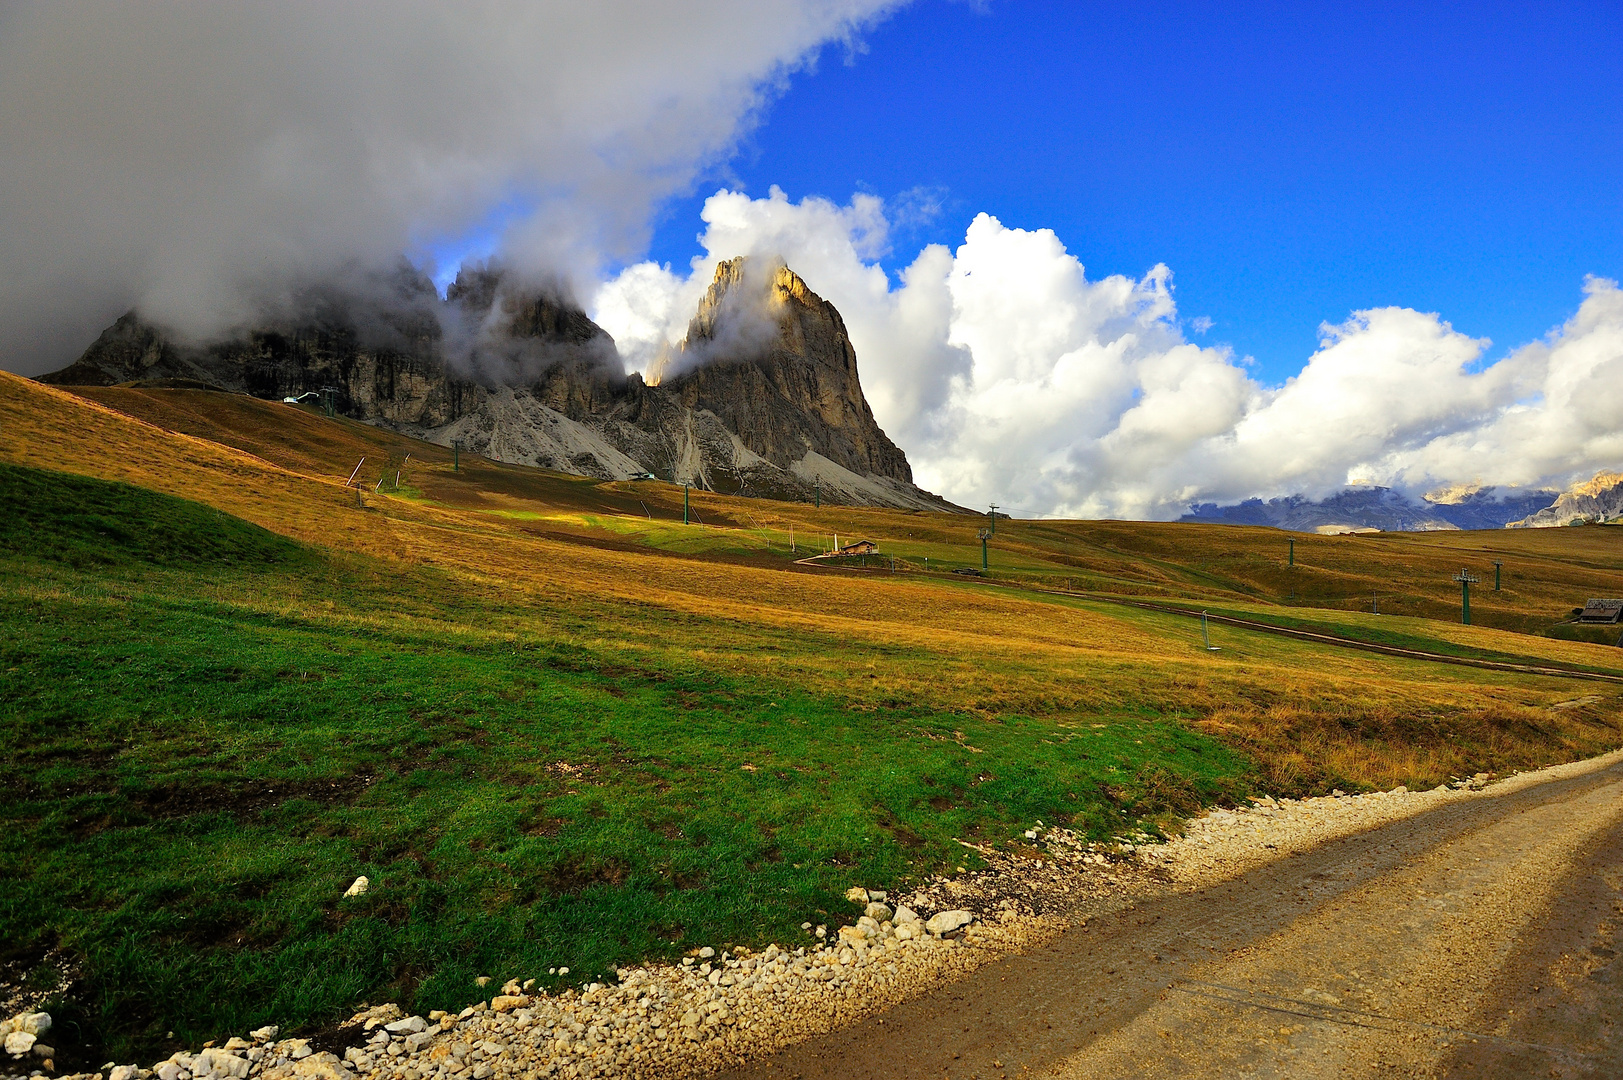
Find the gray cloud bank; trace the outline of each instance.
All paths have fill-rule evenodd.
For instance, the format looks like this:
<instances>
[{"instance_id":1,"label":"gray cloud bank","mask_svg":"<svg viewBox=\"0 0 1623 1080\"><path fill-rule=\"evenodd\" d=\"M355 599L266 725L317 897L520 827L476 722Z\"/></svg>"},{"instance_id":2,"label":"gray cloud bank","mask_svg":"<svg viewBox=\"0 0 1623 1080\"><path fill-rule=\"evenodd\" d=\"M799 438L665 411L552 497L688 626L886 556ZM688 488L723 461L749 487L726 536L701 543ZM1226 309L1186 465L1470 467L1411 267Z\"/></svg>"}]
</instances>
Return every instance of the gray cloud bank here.
<instances>
[{"instance_id":1,"label":"gray cloud bank","mask_svg":"<svg viewBox=\"0 0 1623 1080\"><path fill-rule=\"evenodd\" d=\"M131 308L189 338L213 337L293 303L311 284L391 266L405 253L420 262L434 242L483 227L499 228L504 262L589 288L601 260L639 254L654 206L730 151L786 77L824 42L852 37L896 0L469 0L465 2L172 2L51 0L0 5L0 366L31 375L69 362L105 324Z\"/></svg>"}]
</instances>

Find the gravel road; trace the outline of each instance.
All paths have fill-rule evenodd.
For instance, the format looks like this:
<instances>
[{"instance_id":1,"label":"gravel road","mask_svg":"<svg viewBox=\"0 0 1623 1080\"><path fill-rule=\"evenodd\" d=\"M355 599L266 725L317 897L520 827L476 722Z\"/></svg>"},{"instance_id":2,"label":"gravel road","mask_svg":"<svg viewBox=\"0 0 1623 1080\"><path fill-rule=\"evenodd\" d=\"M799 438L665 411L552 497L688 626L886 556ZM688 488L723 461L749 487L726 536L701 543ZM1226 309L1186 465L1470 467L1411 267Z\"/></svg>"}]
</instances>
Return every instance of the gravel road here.
<instances>
[{"instance_id":1,"label":"gravel road","mask_svg":"<svg viewBox=\"0 0 1623 1080\"><path fill-rule=\"evenodd\" d=\"M1623 915L1623 761L1611 754L1594 768L1561 771L1437 805L1360 832L1297 848L1276 860L1210 884L1169 889L1074 926L1046 945L990 964L960 981L726 1075L733 1077L861 1078L1124 1077L1609 1077L1623 1075L1623 967L1615 958Z\"/></svg>"}]
</instances>

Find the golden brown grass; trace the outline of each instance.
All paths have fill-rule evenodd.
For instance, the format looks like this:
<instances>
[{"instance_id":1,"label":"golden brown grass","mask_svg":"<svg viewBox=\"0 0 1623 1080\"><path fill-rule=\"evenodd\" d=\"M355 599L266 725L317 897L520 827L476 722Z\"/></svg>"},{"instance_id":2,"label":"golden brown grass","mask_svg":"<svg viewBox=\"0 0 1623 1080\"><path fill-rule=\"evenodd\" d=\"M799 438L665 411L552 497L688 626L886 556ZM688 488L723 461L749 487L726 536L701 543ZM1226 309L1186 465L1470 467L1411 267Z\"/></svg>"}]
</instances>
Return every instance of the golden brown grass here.
<instances>
[{"instance_id":1,"label":"golden brown grass","mask_svg":"<svg viewBox=\"0 0 1623 1080\"><path fill-rule=\"evenodd\" d=\"M1021 713L1072 726L1123 713L1176 715L1247 750L1277 785L1431 783L1457 773L1531 765L1611 748L1618 742L1616 688L1585 686L1598 702L1551 712L1550 705L1576 696L1568 680L1446 667L1225 628L1220 654L1201 650L1196 626L1181 618L964 582L947 575L857 573L799 568L787 553L787 529L803 544L822 534L869 535L916 566L978 562L974 533L983 519L691 495L705 526L681 527L681 490L665 483L607 484L464 457L454 472L449 450L283 405L195 391L112 389L70 394L5 375L0 381L0 459L119 480L204 502L289 536L375 558L386 565L431 564L493 600L490 633L550 636L730 673L758 674L847 696L859 709L909 702L992 715ZM1580 664L1612 660L1609 649L1518 634L1556 620L1587 595L1613 590L1623 563L1623 530L1593 529L1343 537L1296 536L1296 568L1285 567L1285 533L1228 526L1093 522L1001 521L994 560L1009 581L1223 603L1228 607L1348 620L1373 587L1412 633L1473 648ZM1473 598L1478 627L1451 626L1458 594L1447 575L1464 563L1492 575L1491 558L1506 561L1505 591ZM362 495L342 483L364 454ZM402 490L370 490L402 470Z\"/></svg>"}]
</instances>

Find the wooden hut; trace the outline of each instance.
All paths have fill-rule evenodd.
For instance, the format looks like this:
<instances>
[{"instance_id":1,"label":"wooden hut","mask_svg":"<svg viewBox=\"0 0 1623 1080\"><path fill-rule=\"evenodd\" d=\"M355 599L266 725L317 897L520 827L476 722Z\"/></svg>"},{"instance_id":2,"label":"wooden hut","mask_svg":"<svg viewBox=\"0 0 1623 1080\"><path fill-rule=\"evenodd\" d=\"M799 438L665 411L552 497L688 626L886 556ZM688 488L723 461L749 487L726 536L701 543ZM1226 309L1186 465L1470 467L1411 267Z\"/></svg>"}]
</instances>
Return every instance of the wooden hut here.
<instances>
[{"instance_id":1,"label":"wooden hut","mask_svg":"<svg viewBox=\"0 0 1623 1080\"><path fill-rule=\"evenodd\" d=\"M1623 599L1589 599L1576 620L1580 623L1608 625L1623 623Z\"/></svg>"}]
</instances>

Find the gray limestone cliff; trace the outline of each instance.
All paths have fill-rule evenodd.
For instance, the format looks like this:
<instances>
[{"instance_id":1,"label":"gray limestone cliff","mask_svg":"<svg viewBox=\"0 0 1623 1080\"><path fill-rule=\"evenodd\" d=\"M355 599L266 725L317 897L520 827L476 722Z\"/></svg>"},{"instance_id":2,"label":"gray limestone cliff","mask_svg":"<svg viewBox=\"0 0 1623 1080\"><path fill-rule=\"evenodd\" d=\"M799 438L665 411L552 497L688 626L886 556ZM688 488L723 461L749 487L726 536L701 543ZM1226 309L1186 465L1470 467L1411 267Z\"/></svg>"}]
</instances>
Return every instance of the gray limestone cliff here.
<instances>
[{"instance_id":1,"label":"gray limestone cliff","mask_svg":"<svg viewBox=\"0 0 1623 1080\"><path fill-rule=\"evenodd\" d=\"M193 384L279 400L330 387L342 414L503 461L612 480L648 475L726 493L801 500L939 510L957 508L914 486L905 456L881 431L861 390L854 350L839 313L785 267L734 260L721 265L714 283L655 386L626 371L611 338L564 294L492 269L465 269L441 301L429 279L409 268L304 292L285 313L217 343L186 345L131 312L110 326L74 364L41 380L62 385Z\"/></svg>"},{"instance_id":2,"label":"gray limestone cliff","mask_svg":"<svg viewBox=\"0 0 1623 1080\"><path fill-rule=\"evenodd\" d=\"M711 411L753 451L786 470L812 452L856 473L884 476L906 484L913 480L904 453L881 431L861 390L855 351L839 312L785 265L753 264L740 257L721 263L677 353L666 358L665 369L675 373L657 376L659 385L676 393L690 407Z\"/></svg>"},{"instance_id":3,"label":"gray limestone cliff","mask_svg":"<svg viewBox=\"0 0 1623 1080\"><path fill-rule=\"evenodd\" d=\"M1601 472L1589 481L1576 485L1561 494L1548 507L1506 526L1512 528L1539 528L1623 520L1623 473Z\"/></svg>"}]
</instances>

